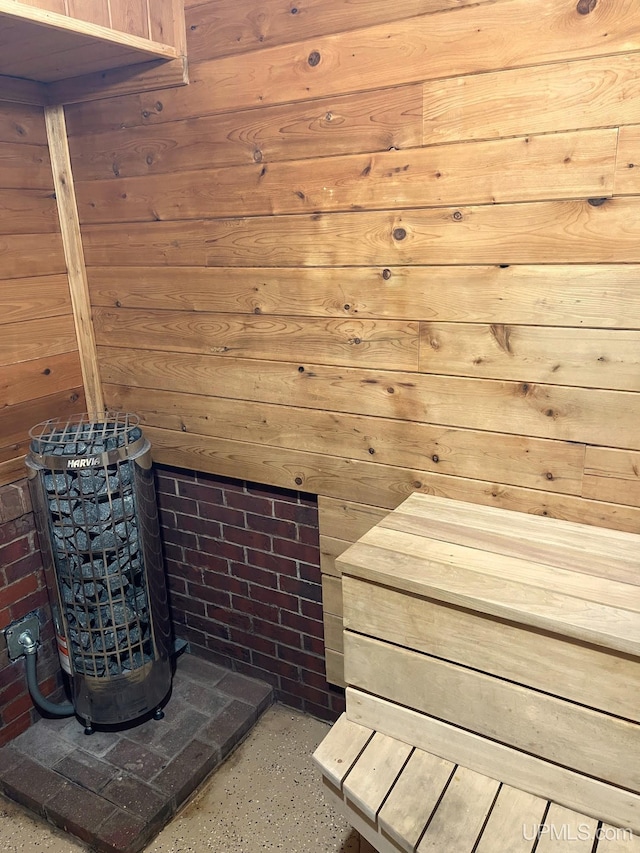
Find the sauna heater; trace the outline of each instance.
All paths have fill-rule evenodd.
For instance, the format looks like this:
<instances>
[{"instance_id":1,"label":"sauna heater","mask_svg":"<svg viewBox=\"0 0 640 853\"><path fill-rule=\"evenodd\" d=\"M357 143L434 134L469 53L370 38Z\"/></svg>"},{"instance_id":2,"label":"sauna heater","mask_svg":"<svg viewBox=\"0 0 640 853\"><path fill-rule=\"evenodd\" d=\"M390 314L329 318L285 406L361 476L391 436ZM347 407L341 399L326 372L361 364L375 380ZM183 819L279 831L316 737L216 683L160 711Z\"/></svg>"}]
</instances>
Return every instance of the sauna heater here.
<instances>
[{"instance_id":1,"label":"sauna heater","mask_svg":"<svg viewBox=\"0 0 640 853\"><path fill-rule=\"evenodd\" d=\"M49 420L33 427L26 465L63 669L70 675L75 712L84 720L88 734L94 724L119 724L155 711L161 717L160 707L171 687L171 633L149 441L143 435L136 416L124 413L108 413L94 417L84 414L65 420Z\"/></svg>"}]
</instances>

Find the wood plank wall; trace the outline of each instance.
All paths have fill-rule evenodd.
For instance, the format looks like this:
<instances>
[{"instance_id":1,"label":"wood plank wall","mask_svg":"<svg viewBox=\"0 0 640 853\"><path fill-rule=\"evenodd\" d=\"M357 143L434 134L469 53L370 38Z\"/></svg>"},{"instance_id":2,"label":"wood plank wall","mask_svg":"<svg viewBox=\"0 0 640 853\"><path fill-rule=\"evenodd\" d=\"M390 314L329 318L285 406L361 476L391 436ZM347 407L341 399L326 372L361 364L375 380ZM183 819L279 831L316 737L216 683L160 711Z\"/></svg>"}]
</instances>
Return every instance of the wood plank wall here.
<instances>
[{"instance_id":1,"label":"wood plank wall","mask_svg":"<svg viewBox=\"0 0 640 853\"><path fill-rule=\"evenodd\" d=\"M30 427L49 417L65 417L84 408L84 396L76 336L59 225L42 108L0 103L0 485L25 476L24 459Z\"/></svg>"},{"instance_id":2,"label":"wood plank wall","mask_svg":"<svg viewBox=\"0 0 640 853\"><path fill-rule=\"evenodd\" d=\"M414 490L627 530L640 530L640 8L633 0L406 0L301 0L295 3L190 0L186 13L192 84L183 89L74 106L67 111L102 375L109 404L141 412L161 461L319 494L328 601L339 609L333 557L363 527L349 523L352 515L376 519Z\"/></svg>"},{"instance_id":3,"label":"wood plank wall","mask_svg":"<svg viewBox=\"0 0 640 853\"><path fill-rule=\"evenodd\" d=\"M157 0L14 0L19 4L27 5L54 12L126 33L166 44L177 46L182 37L179 29L175 25L178 6L170 0L161 2Z\"/></svg>"}]
</instances>

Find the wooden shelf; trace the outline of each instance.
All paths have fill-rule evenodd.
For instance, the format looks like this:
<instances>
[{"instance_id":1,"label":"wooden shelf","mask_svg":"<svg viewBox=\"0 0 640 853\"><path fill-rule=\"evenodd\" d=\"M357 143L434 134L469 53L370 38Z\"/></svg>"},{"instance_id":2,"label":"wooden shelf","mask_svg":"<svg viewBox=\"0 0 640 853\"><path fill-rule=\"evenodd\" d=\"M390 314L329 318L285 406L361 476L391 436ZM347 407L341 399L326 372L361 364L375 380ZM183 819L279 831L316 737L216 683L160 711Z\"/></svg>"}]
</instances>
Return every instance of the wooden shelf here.
<instances>
[{"instance_id":1,"label":"wooden shelf","mask_svg":"<svg viewBox=\"0 0 640 853\"><path fill-rule=\"evenodd\" d=\"M178 58L180 52L174 47L45 10L16 3L11 0L0 0L0 75L25 80L48 83L156 60L170 60Z\"/></svg>"}]
</instances>

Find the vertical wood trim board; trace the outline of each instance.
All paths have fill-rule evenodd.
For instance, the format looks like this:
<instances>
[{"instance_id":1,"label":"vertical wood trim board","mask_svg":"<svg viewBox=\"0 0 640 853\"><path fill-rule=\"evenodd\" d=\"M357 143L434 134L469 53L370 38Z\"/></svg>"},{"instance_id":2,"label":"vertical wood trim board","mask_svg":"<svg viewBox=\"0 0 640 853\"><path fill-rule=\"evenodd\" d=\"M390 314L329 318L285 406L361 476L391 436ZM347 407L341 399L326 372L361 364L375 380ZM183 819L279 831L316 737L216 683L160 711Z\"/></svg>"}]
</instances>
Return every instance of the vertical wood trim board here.
<instances>
[{"instance_id":1,"label":"vertical wood trim board","mask_svg":"<svg viewBox=\"0 0 640 853\"><path fill-rule=\"evenodd\" d=\"M65 256L68 270L69 284L88 412L95 414L105 410L100 380L84 256L66 130L63 106L45 107L45 120Z\"/></svg>"}]
</instances>

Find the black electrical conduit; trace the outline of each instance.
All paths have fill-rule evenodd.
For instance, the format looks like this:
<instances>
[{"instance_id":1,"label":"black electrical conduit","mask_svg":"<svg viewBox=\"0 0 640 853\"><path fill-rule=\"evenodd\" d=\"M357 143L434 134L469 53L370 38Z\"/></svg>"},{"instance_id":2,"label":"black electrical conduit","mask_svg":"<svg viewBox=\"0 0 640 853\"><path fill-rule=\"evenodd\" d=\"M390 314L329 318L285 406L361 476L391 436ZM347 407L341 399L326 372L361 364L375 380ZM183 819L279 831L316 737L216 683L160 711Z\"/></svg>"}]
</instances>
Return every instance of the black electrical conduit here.
<instances>
[{"instance_id":1,"label":"black electrical conduit","mask_svg":"<svg viewBox=\"0 0 640 853\"><path fill-rule=\"evenodd\" d=\"M72 702L58 703L54 703L44 697L40 690L37 679L36 668L36 644L28 631L24 631L19 638L19 642L23 647L26 659L26 676L28 688L31 696L35 704L43 711L53 716L60 717L65 717L75 715L75 708Z\"/></svg>"}]
</instances>

